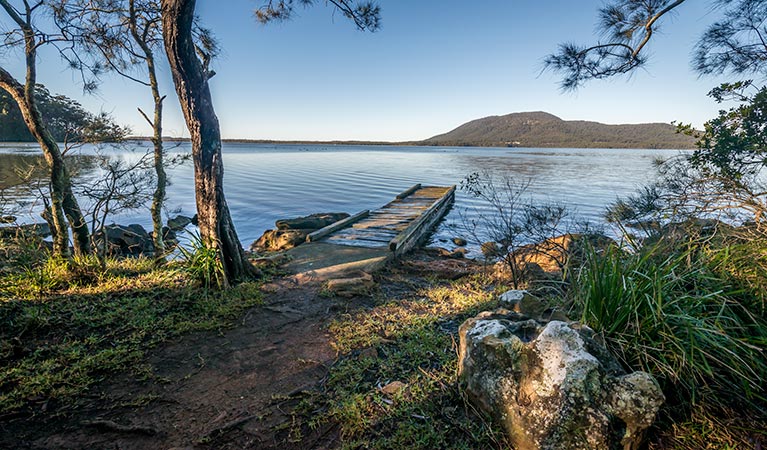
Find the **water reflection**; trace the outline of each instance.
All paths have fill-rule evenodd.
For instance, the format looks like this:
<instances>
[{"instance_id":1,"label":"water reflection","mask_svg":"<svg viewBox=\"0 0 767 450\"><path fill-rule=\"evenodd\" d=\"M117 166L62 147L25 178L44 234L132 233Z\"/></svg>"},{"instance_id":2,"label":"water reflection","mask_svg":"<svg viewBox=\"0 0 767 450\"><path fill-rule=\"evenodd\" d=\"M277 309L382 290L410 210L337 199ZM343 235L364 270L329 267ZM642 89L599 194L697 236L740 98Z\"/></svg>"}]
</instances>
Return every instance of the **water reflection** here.
<instances>
[{"instance_id":1,"label":"water reflection","mask_svg":"<svg viewBox=\"0 0 767 450\"><path fill-rule=\"evenodd\" d=\"M600 221L604 207L617 197L631 192L654 177L653 161L657 156L672 156L676 151L650 150L574 149L440 148L368 146L264 145L240 143L228 143L224 145L225 185L227 199L242 242L247 245L280 218L322 212L355 212L378 207L391 200L395 194L416 183L443 185L459 184L471 172L488 171L499 175L510 174L519 179L531 179L530 193L535 199L561 201L573 206L580 217ZM172 183L168 190L167 207L191 215L195 210L192 166L187 164L169 171ZM461 221L461 214L484 206L459 190L456 197L456 205L437 231L435 239L451 239ZM97 174L92 163L88 166L88 155L94 151L85 147L73 162L79 165L77 182L81 184ZM6 168L30 156L0 147L1 177L10 172ZM150 226L148 207L114 219L120 223L137 223ZM174 152L189 152L189 144L181 144Z\"/></svg>"}]
</instances>

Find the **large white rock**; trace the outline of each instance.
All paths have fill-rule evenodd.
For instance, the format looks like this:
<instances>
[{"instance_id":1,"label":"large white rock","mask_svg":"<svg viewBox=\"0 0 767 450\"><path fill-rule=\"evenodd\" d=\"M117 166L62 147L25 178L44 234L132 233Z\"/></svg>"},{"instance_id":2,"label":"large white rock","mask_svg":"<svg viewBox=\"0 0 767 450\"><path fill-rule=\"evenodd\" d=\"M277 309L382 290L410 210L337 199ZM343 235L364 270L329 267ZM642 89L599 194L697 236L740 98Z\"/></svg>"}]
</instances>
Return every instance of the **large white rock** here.
<instances>
[{"instance_id":1,"label":"large white rock","mask_svg":"<svg viewBox=\"0 0 767 450\"><path fill-rule=\"evenodd\" d=\"M636 372L626 375L605 348L593 338L593 331L574 323L552 321L544 324L507 310L485 312L465 322L460 328L460 350L459 371L469 397L476 405L499 421L505 429L514 447L519 450L546 449L636 449L641 442L643 431L650 426L665 399L656 381L648 373Z\"/></svg>"}]
</instances>

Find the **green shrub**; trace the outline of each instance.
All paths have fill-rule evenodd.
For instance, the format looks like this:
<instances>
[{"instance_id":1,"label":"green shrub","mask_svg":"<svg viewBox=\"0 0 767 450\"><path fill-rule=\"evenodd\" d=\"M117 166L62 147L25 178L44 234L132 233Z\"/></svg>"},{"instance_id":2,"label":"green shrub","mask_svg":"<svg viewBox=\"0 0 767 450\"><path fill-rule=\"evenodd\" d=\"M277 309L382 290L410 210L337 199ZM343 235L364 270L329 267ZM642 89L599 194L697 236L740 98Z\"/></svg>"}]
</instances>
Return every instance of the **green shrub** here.
<instances>
[{"instance_id":1,"label":"green shrub","mask_svg":"<svg viewBox=\"0 0 767 450\"><path fill-rule=\"evenodd\" d=\"M631 255L612 248L601 255L589 250L572 289L573 308L581 317L582 321L605 336L608 345L627 367L648 371L659 378L667 394L685 400L697 401L705 393L707 400L722 404L732 404L734 397L750 402L764 400L767 363L763 350L767 341L767 324L762 316L753 312L740 298L744 292L710 270L704 252L693 250L663 255L654 247Z\"/></svg>"},{"instance_id":2,"label":"green shrub","mask_svg":"<svg viewBox=\"0 0 767 450\"><path fill-rule=\"evenodd\" d=\"M210 246L202 240L201 236L197 233L190 233L190 248L179 246L184 262L186 270L190 278L199 282L206 288L215 287L219 288L223 287L225 278L223 265L217 248Z\"/></svg>"}]
</instances>

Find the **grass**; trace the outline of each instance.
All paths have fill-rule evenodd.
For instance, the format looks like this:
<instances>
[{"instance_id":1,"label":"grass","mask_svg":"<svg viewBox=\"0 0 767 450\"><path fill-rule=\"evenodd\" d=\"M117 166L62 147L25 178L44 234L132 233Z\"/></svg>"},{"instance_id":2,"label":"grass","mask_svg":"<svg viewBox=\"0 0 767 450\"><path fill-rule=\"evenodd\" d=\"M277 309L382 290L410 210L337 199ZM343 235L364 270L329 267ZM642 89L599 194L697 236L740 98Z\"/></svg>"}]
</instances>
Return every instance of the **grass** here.
<instances>
[{"instance_id":1,"label":"grass","mask_svg":"<svg viewBox=\"0 0 767 450\"><path fill-rule=\"evenodd\" d=\"M676 448L712 448L698 445L720 442L725 449L732 441L744 446L767 421L767 358L764 351L767 340L767 323L757 294L761 288L750 281L752 274L762 269L763 258L729 260L725 257L745 250L700 244L673 249L645 248L635 254L625 254L614 248L602 254L591 251L573 284L570 294L574 315L603 335L609 347L629 370L646 370L659 379L667 399L662 435ZM719 426L730 416L734 421L760 424L751 429ZM766 247L761 241L750 241L750 254L764 254ZM696 437L702 433L710 437L703 441ZM762 442L767 438L767 433L760 431ZM739 277L736 270L750 276Z\"/></svg>"},{"instance_id":2,"label":"grass","mask_svg":"<svg viewBox=\"0 0 767 450\"><path fill-rule=\"evenodd\" d=\"M110 260L104 271L87 258L63 262L49 259L25 264L4 264L0 278L0 415L30 413L54 403L61 405L74 401L95 383L117 372L127 371L139 376L151 376L151 371L144 363L148 351L162 342L190 331L215 330L227 327L247 309L261 302L259 284L246 282L226 291L204 289L190 281L184 267L170 265L157 269L151 259ZM9 243L0 241L0 249L8 250Z\"/></svg>"},{"instance_id":3,"label":"grass","mask_svg":"<svg viewBox=\"0 0 767 450\"><path fill-rule=\"evenodd\" d=\"M497 307L497 301L479 277L448 284L435 283L408 292L399 298L379 298L377 305L370 309L346 315L331 324L330 329L335 347L341 355L338 361L330 370L326 385L327 391L319 401L324 414L313 418L314 426L329 421L337 423L342 437L342 448L401 449L451 449L504 448L505 442L500 431L477 413L464 398L457 379L457 328L463 320L489 308ZM405 384L398 392L386 394L380 389L393 381Z\"/></svg>"}]
</instances>

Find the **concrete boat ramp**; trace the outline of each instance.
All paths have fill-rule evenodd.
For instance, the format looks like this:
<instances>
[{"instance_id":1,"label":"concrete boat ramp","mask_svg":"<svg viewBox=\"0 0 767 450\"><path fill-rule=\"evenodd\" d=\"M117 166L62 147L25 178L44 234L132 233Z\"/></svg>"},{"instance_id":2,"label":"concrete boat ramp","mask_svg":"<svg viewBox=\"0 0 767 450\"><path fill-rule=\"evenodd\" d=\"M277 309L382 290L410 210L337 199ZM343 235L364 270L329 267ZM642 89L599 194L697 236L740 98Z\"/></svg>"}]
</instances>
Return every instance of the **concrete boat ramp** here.
<instances>
[{"instance_id":1,"label":"concrete boat ramp","mask_svg":"<svg viewBox=\"0 0 767 450\"><path fill-rule=\"evenodd\" d=\"M425 186L417 184L399 195L391 202L376 210L366 210L309 234L305 243L286 252L290 260L283 267L289 272L314 280L325 280L338 277L353 271L363 271L369 273L382 267L387 261L412 249L423 242L437 222L447 213L454 201L455 187Z\"/></svg>"}]
</instances>

